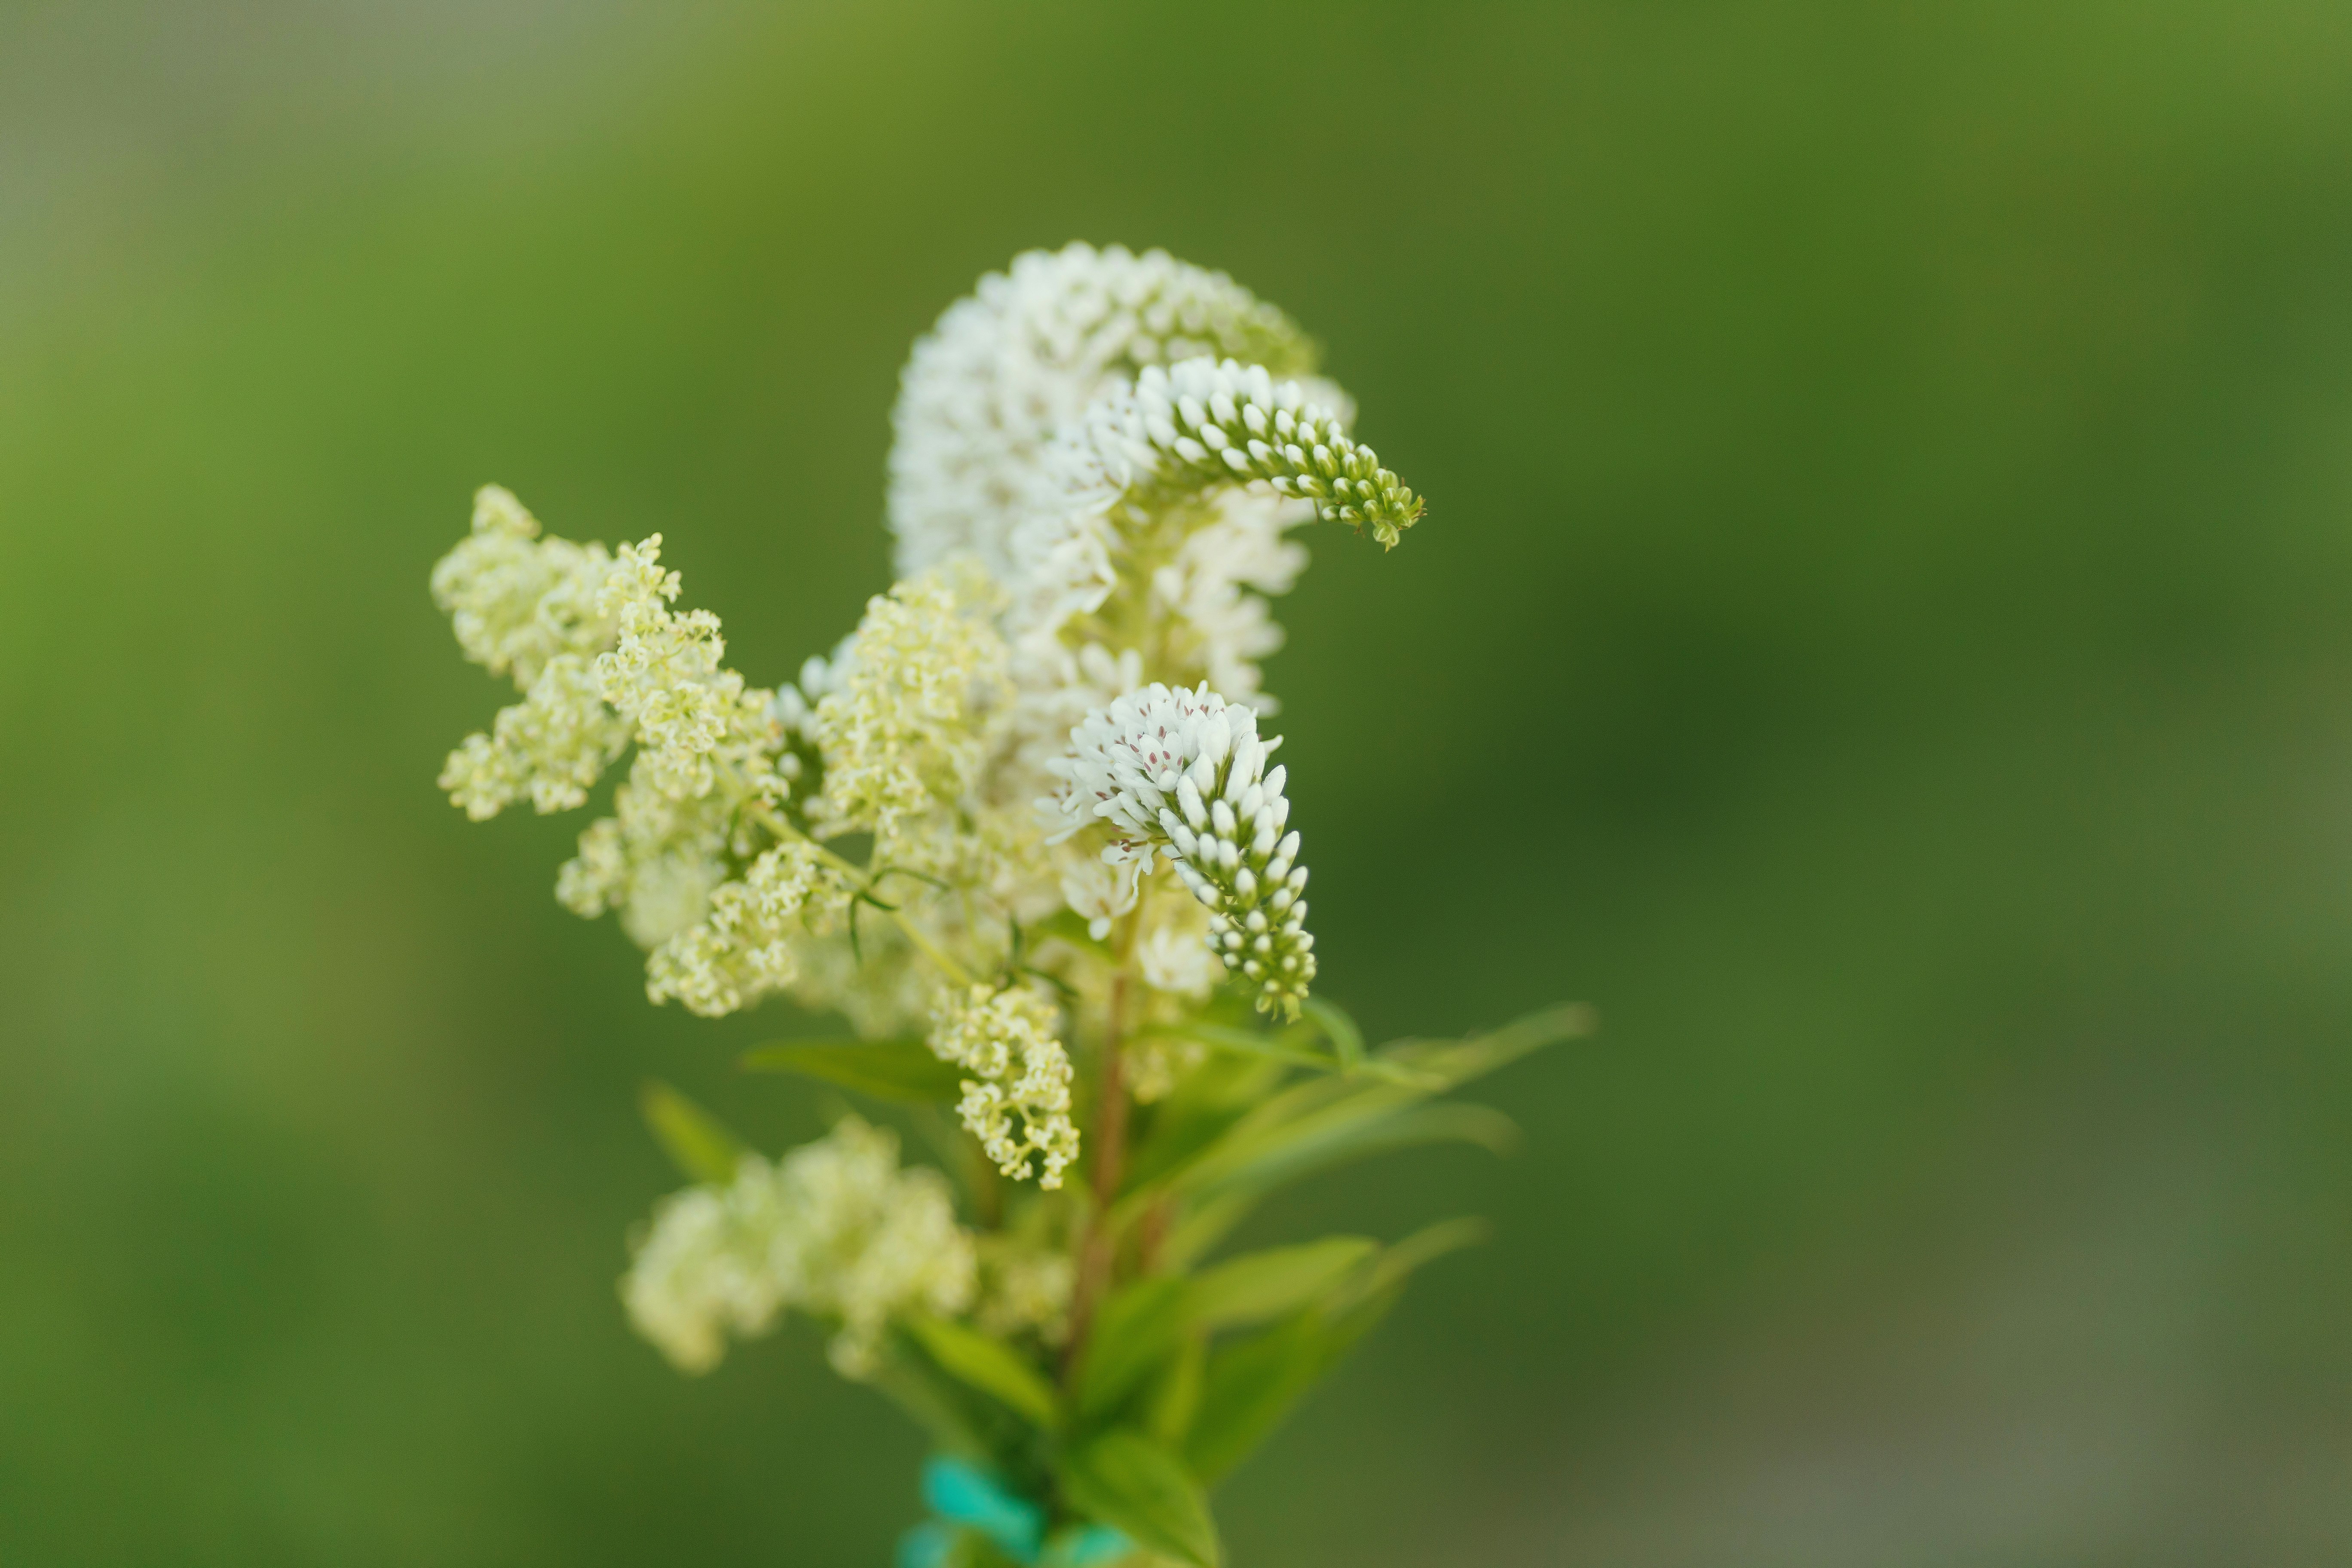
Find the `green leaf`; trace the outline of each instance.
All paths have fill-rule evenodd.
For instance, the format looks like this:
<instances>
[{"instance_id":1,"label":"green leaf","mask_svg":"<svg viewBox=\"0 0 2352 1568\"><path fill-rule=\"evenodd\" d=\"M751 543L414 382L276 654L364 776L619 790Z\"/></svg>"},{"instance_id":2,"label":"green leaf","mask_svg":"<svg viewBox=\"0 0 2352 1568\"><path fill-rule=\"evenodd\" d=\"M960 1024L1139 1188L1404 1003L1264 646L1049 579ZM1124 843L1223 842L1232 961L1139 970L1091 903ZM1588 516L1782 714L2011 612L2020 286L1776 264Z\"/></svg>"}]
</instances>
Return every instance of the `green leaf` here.
<instances>
[{"instance_id":1,"label":"green leaf","mask_svg":"<svg viewBox=\"0 0 2352 1568\"><path fill-rule=\"evenodd\" d=\"M1286 1142L1228 1173L1213 1190L1244 1190L1262 1194L1296 1180L1370 1156L1433 1143L1455 1142L1471 1143L1500 1155L1515 1149L1519 1132L1509 1118L1487 1107L1471 1104L1442 1104L1412 1108L1377 1119L1319 1130L1317 1135Z\"/></svg>"},{"instance_id":2,"label":"green leaf","mask_svg":"<svg viewBox=\"0 0 2352 1568\"><path fill-rule=\"evenodd\" d=\"M1080 1371L1077 1392L1080 1413L1092 1419L1109 1413L1176 1349L1189 1320L1189 1281L1165 1277L1137 1281L1109 1297L1097 1317Z\"/></svg>"},{"instance_id":3,"label":"green leaf","mask_svg":"<svg viewBox=\"0 0 2352 1568\"><path fill-rule=\"evenodd\" d=\"M1592 1034L1598 1027L1598 1016L1588 1005L1573 1004L1554 1006L1528 1016L1486 1034L1460 1041L1401 1041L1383 1047L1375 1058L1429 1072L1449 1089L1491 1072L1548 1045Z\"/></svg>"},{"instance_id":4,"label":"green leaf","mask_svg":"<svg viewBox=\"0 0 2352 1568\"><path fill-rule=\"evenodd\" d=\"M1452 1252L1485 1243L1492 1237L1492 1224L1478 1216L1465 1216L1433 1224L1385 1248L1364 1282L1364 1295L1370 1296L1401 1283L1421 1267Z\"/></svg>"},{"instance_id":5,"label":"green leaf","mask_svg":"<svg viewBox=\"0 0 2352 1568\"><path fill-rule=\"evenodd\" d=\"M1139 1033L1138 1039L1171 1038L1198 1042L1213 1047L1327 1072L1336 1070L1336 1060L1307 1047L1256 1031L1194 1021L1157 1026Z\"/></svg>"},{"instance_id":6,"label":"green leaf","mask_svg":"<svg viewBox=\"0 0 2352 1568\"><path fill-rule=\"evenodd\" d=\"M1183 1184L1201 1196L1236 1189L1262 1194L1302 1177L1370 1155L1432 1142L1469 1142L1500 1153L1515 1142L1517 1129L1503 1114L1483 1106L1458 1104L1417 1106L1367 1093L1306 1117L1203 1162Z\"/></svg>"},{"instance_id":7,"label":"green leaf","mask_svg":"<svg viewBox=\"0 0 2352 1568\"><path fill-rule=\"evenodd\" d=\"M1263 1194L1238 1191L1221 1194L1192 1205L1168 1232L1157 1254L1161 1267L1172 1272L1184 1272L1248 1217L1263 1201Z\"/></svg>"},{"instance_id":8,"label":"green leaf","mask_svg":"<svg viewBox=\"0 0 2352 1568\"><path fill-rule=\"evenodd\" d=\"M1331 1043L1335 1055L1345 1069L1353 1069L1366 1060L1366 1051L1361 1031L1349 1014L1336 1004L1319 996L1309 996L1303 1005L1305 1013L1322 1031Z\"/></svg>"},{"instance_id":9,"label":"green leaf","mask_svg":"<svg viewBox=\"0 0 2352 1568\"><path fill-rule=\"evenodd\" d=\"M1197 1195L1219 1189L1242 1172L1295 1144L1333 1135L1360 1123L1390 1115L1425 1098L1419 1091L1379 1084L1354 1084L1337 1079L1318 1079L1293 1086L1261 1105L1200 1153L1171 1173L1165 1184L1175 1191ZM1130 1194L1119 1200L1122 1210L1137 1205L1140 1194ZM1115 1213L1114 1224L1128 1217Z\"/></svg>"},{"instance_id":10,"label":"green leaf","mask_svg":"<svg viewBox=\"0 0 2352 1568\"><path fill-rule=\"evenodd\" d=\"M971 1406L988 1404L973 1398L967 1388L950 1380L928 1355L915 1352L902 1332L895 1332L887 1340L887 1350L870 1377L870 1384L894 1402L944 1450L975 1461L988 1460L995 1447L983 1427L994 1424L978 1419Z\"/></svg>"},{"instance_id":11,"label":"green leaf","mask_svg":"<svg viewBox=\"0 0 2352 1568\"><path fill-rule=\"evenodd\" d=\"M1144 1189L1197 1156L1275 1093L1286 1068L1282 1063L1244 1055L1230 1054L1213 1056L1181 1079L1169 1098L1141 1110L1137 1119L1123 1191Z\"/></svg>"},{"instance_id":12,"label":"green leaf","mask_svg":"<svg viewBox=\"0 0 2352 1568\"><path fill-rule=\"evenodd\" d=\"M908 1331L943 1371L992 1397L1042 1428L1054 1429L1060 1422L1059 1403L1054 1389L1041 1373L1008 1346L962 1325L936 1318L915 1318L906 1324Z\"/></svg>"},{"instance_id":13,"label":"green leaf","mask_svg":"<svg viewBox=\"0 0 2352 1568\"><path fill-rule=\"evenodd\" d=\"M733 1181L737 1166L747 1152L740 1141L715 1117L670 1086L656 1080L646 1080L640 1091L641 1112L657 1142L684 1173L697 1182L725 1186Z\"/></svg>"},{"instance_id":14,"label":"green leaf","mask_svg":"<svg viewBox=\"0 0 2352 1568\"><path fill-rule=\"evenodd\" d=\"M1309 1310L1265 1332L1220 1348L1208 1362L1197 1410L1184 1446L1185 1463L1204 1483L1214 1481L1252 1452L1294 1407L1321 1374L1327 1364L1328 1329L1320 1314Z\"/></svg>"},{"instance_id":15,"label":"green leaf","mask_svg":"<svg viewBox=\"0 0 2352 1568\"><path fill-rule=\"evenodd\" d=\"M1307 1045L1317 1030L1306 1023L1276 1034L1195 1020L1155 1026L1139 1034L1138 1039L1173 1038L1193 1041L1219 1049L1327 1074L1358 1072L1388 1081L1435 1088L1444 1087L1425 1071L1408 1063L1363 1058L1360 1038L1350 1021L1342 1023L1358 1053L1353 1059L1319 1051Z\"/></svg>"},{"instance_id":16,"label":"green leaf","mask_svg":"<svg viewBox=\"0 0 2352 1568\"><path fill-rule=\"evenodd\" d=\"M1155 1439L1171 1446L1181 1441L1189 1429L1199 1403L1206 1362L1207 1335L1196 1331L1184 1336L1173 1359L1166 1363L1161 1374L1151 1389L1145 1408L1145 1426Z\"/></svg>"},{"instance_id":17,"label":"green leaf","mask_svg":"<svg viewBox=\"0 0 2352 1568\"><path fill-rule=\"evenodd\" d=\"M1205 1271L1192 1281L1189 1304L1194 1321L1212 1330L1263 1322L1295 1311L1326 1294L1378 1251L1376 1243L1362 1237L1334 1237L1302 1245L1265 1250L1234 1258Z\"/></svg>"},{"instance_id":18,"label":"green leaf","mask_svg":"<svg viewBox=\"0 0 2352 1568\"><path fill-rule=\"evenodd\" d=\"M1467 1141L1497 1150L1508 1149L1516 1135L1499 1113L1475 1107L1433 1107L1377 1133L1367 1131L1443 1089L1490 1071L1554 1041L1591 1032L1596 1023L1590 1008L1573 1005L1548 1009L1466 1041L1395 1041L1367 1059L1356 1074L1301 1079L1266 1098L1205 1144L1192 1142L1156 1159L1149 1180L1132 1183L1113 1205L1108 1223L1124 1231L1167 1192L1199 1198L1237 1188L1262 1193L1299 1176L1365 1155L1431 1142Z\"/></svg>"},{"instance_id":19,"label":"green leaf","mask_svg":"<svg viewBox=\"0 0 2352 1568\"><path fill-rule=\"evenodd\" d=\"M918 1103L954 1102L960 1096L964 1071L935 1056L920 1039L891 1039L879 1041L830 1040L777 1042L748 1050L740 1063L747 1070L793 1073L883 1100Z\"/></svg>"},{"instance_id":20,"label":"green leaf","mask_svg":"<svg viewBox=\"0 0 2352 1568\"><path fill-rule=\"evenodd\" d=\"M1204 1483L1214 1481L1247 1456L1276 1428L1317 1382L1332 1371L1360 1340L1384 1317L1400 1294L1403 1280L1415 1269L1438 1257L1484 1239L1488 1227L1478 1219L1455 1219L1429 1226L1383 1251L1376 1263L1318 1303L1307 1308L1265 1333L1223 1346L1204 1369L1198 1405L1182 1447L1187 1464Z\"/></svg>"},{"instance_id":21,"label":"green leaf","mask_svg":"<svg viewBox=\"0 0 2352 1568\"><path fill-rule=\"evenodd\" d=\"M1115 1428L1062 1457L1060 1477L1066 1496L1080 1511L1121 1531L1144 1548L1202 1568L1218 1568L1222 1555L1216 1531L1201 1490L1172 1454L1142 1435L1129 1428Z\"/></svg>"}]
</instances>

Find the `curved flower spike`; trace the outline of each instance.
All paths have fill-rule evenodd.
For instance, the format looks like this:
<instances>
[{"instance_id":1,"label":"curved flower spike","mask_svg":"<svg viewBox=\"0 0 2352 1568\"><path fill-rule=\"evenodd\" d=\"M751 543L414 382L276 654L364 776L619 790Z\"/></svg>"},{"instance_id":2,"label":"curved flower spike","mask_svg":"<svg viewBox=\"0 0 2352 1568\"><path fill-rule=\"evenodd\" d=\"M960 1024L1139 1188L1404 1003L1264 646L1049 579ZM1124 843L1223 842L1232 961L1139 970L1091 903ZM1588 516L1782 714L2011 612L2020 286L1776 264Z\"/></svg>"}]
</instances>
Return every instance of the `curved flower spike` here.
<instances>
[{"instance_id":1,"label":"curved flower spike","mask_svg":"<svg viewBox=\"0 0 2352 1568\"><path fill-rule=\"evenodd\" d=\"M1300 836L1286 827L1286 769L1264 765L1279 741L1260 740L1253 709L1226 702L1204 684L1195 690L1153 683L1089 714L1071 733L1072 750L1057 770L1070 782L1057 803L1069 833L1099 819L1114 836L1103 859L1118 865L1158 849L1210 913L1209 946L1227 966L1258 984L1257 1008L1296 1017L1316 973L1312 935L1305 931L1307 868L1297 864Z\"/></svg>"},{"instance_id":2,"label":"curved flower spike","mask_svg":"<svg viewBox=\"0 0 2352 1568\"><path fill-rule=\"evenodd\" d=\"M1276 383L1265 368L1202 357L1170 367L1146 366L1130 395L1106 400L1090 411L1087 437L1108 479L1123 489L1165 493L1200 490L1214 484L1265 479L1279 494L1310 500L1321 519L1369 529L1383 547L1392 547L1425 509L1423 500L1379 463L1371 448L1350 440L1334 411L1310 401L1297 382Z\"/></svg>"}]
</instances>

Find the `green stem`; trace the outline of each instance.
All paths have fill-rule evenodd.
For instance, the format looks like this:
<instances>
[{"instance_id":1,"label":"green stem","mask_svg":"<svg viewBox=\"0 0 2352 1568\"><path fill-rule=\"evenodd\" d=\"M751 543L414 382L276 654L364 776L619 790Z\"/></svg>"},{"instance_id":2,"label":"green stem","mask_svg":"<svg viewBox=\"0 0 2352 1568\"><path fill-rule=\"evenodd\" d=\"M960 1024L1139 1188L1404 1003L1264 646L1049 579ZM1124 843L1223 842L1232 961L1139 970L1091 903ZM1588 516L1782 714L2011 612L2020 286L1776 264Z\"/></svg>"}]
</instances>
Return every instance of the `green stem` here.
<instances>
[{"instance_id":1,"label":"green stem","mask_svg":"<svg viewBox=\"0 0 2352 1568\"><path fill-rule=\"evenodd\" d=\"M860 882L862 891L870 887L866 868L855 865L800 830L781 815L762 805L751 807L751 817L780 840L789 838L808 845L826 864ZM908 918L902 909L876 902L876 907L883 909L912 943L959 985L969 986L977 984L975 977Z\"/></svg>"}]
</instances>

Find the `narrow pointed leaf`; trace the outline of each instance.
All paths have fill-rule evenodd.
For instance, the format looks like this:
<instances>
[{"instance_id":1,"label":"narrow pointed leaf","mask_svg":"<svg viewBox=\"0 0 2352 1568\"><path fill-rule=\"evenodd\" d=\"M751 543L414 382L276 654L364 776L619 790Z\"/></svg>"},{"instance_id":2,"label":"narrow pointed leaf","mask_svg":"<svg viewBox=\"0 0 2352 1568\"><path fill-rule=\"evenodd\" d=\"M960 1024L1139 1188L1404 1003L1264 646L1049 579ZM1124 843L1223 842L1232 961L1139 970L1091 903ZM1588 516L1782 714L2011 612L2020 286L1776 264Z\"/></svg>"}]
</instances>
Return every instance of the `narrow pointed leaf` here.
<instances>
[{"instance_id":1,"label":"narrow pointed leaf","mask_svg":"<svg viewBox=\"0 0 2352 1568\"><path fill-rule=\"evenodd\" d=\"M1162 1277L1137 1282L1111 1296L1105 1303L1087 1347L1078 1383L1078 1405L1082 1415L1095 1418L1109 1412L1179 1349L1188 1321L1189 1281Z\"/></svg>"},{"instance_id":2,"label":"narrow pointed leaf","mask_svg":"<svg viewBox=\"0 0 2352 1568\"><path fill-rule=\"evenodd\" d=\"M1244 1254L1204 1271L1192 1281L1190 1306L1194 1321L1212 1329L1257 1324L1296 1311L1328 1292L1379 1250L1367 1237L1334 1237L1306 1244Z\"/></svg>"},{"instance_id":3,"label":"narrow pointed leaf","mask_svg":"<svg viewBox=\"0 0 2352 1568\"><path fill-rule=\"evenodd\" d=\"M793 1073L883 1100L914 1103L952 1102L960 1098L963 1071L937 1057L918 1038L876 1041L835 1040L781 1042L756 1047L743 1054L740 1065L751 1071Z\"/></svg>"},{"instance_id":4,"label":"narrow pointed leaf","mask_svg":"<svg viewBox=\"0 0 2352 1568\"><path fill-rule=\"evenodd\" d=\"M1365 1044L1360 1029L1346 1011L1326 998L1311 995L1303 1005L1305 1013L1322 1031L1331 1043L1335 1056L1345 1068L1352 1070L1366 1060Z\"/></svg>"},{"instance_id":5,"label":"narrow pointed leaf","mask_svg":"<svg viewBox=\"0 0 2352 1568\"><path fill-rule=\"evenodd\" d=\"M1241 1191L1223 1193L1192 1205L1168 1233L1159 1250L1160 1266L1173 1272L1185 1272L1257 1209L1264 1194Z\"/></svg>"},{"instance_id":6,"label":"narrow pointed leaf","mask_svg":"<svg viewBox=\"0 0 2352 1568\"><path fill-rule=\"evenodd\" d=\"M1496 1070L1545 1046L1590 1035L1599 1026L1597 1014L1587 1005L1574 1004L1555 1006L1527 1016L1487 1033L1459 1041L1402 1041L1384 1047L1375 1058L1431 1072L1446 1087L1454 1087Z\"/></svg>"},{"instance_id":7,"label":"narrow pointed leaf","mask_svg":"<svg viewBox=\"0 0 2352 1568\"><path fill-rule=\"evenodd\" d=\"M1165 1026L1142 1032L1139 1039L1172 1038L1190 1040L1219 1048L1327 1072L1335 1071L1339 1065L1336 1059L1307 1047L1289 1043L1276 1036L1206 1023L1194 1022Z\"/></svg>"},{"instance_id":8,"label":"narrow pointed leaf","mask_svg":"<svg viewBox=\"0 0 2352 1568\"><path fill-rule=\"evenodd\" d=\"M988 1394L1038 1426L1051 1430L1059 1425L1059 1405L1055 1393L1044 1375L1008 1346L965 1326L941 1319L919 1318L910 1321L906 1328L940 1367L966 1384Z\"/></svg>"},{"instance_id":9,"label":"narrow pointed leaf","mask_svg":"<svg viewBox=\"0 0 2352 1568\"><path fill-rule=\"evenodd\" d=\"M1328 1096L1299 1094L1341 1082L1330 1079L1297 1086L1242 1121L1174 1175L1170 1184L1178 1190L1197 1194L1216 1191L1234 1178L1289 1149L1335 1137L1361 1124L1387 1117L1426 1098L1417 1091L1386 1085L1356 1085Z\"/></svg>"},{"instance_id":10,"label":"narrow pointed leaf","mask_svg":"<svg viewBox=\"0 0 2352 1568\"><path fill-rule=\"evenodd\" d=\"M1223 1347L1211 1357L1204 1373L1202 1395L1183 1448L1186 1465L1205 1483L1213 1482L1256 1448L1319 1378L1326 1363L1326 1325L1318 1313L1305 1311L1265 1331Z\"/></svg>"},{"instance_id":11,"label":"narrow pointed leaf","mask_svg":"<svg viewBox=\"0 0 2352 1568\"><path fill-rule=\"evenodd\" d=\"M1200 1489L1172 1455L1143 1435L1128 1428L1114 1428L1063 1457L1059 1474L1066 1498L1081 1511L1120 1531L1144 1548L1199 1568L1218 1568L1222 1556L1216 1531Z\"/></svg>"},{"instance_id":12,"label":"narrow pointed leaf","mask_svg":"<svg viewBox=\"0 0 2352 1568\"><path fill-rule=\"evenodd\" d=\"M747 1152L740 1141L710 1113L667 1084L649 1079L640 1089L641 1112L656 1141L684 1174L698 1182L720 1185L732 1183L737 1166Z\"/></svg>"},{"instance_id":13,"label":"narrow pointed leaf","mask_svg":"<svg viewBox=\"0 0 2352 1568\"><path fill-rule=\"evenodd\" d=\"M1384 1250L1373 1266L1341 1282L1339 1289L1264 1333L1223 1346L1210 1358L1183 1452L1188 1466L1204 1483L1213 1482L1254 1451L1319 1380L1329 1373L1391 1308L1410 1273L1437 1258L1486 1238L1486 1222L1470 1217L1435 1224Z\"/></svg>"},{"instance_id":14,"label":"narrow pointed leaf","mask_svg":"<svg viewBox=\"0 0 2352 1568\"><path fill-rule=\"evenodd\" d=\"M1234 1190L1265 1193L1293 1181L1371 1155L1435 1142L1467 1142L1500 1154L1516 1145L1517 1129L1507 1117L1485 1106L1444 1103L1300 1123L1289 1137L1271 1139L1254 1157L1238 1162L1199 1186L1203 1194Z\"/></svg>"},{"instance_id":15,"label":"narrow pointed leaf","mask_svg":"<svg viewBox=\"0 0 2352 1568\"><path fill-rule=\"evenodd\" d=\"M1402 1281L1419 1268L1452 1252L1484 1244L1492 1237L1493 1226L1489 1221L1478 1216L1465 1216L1433 1224L1384 1249L1367 1284L1373 1291Z\"/></svg>"},{"instance_id":16,"label":"narrow pointed leaf","mask_svg":"<svg viewBox=\"0 0 2352 1568\"><path fill-rule=\"evenodd\" d=\"M1166 1363L1147 1401L1144 1424L1151 1437L1172 1447L1184 1437L1198 1406L1206 1363L1207 1335L1196 1331L1184 1337L1173 1359Z\"/></svg>"}]
</instances>

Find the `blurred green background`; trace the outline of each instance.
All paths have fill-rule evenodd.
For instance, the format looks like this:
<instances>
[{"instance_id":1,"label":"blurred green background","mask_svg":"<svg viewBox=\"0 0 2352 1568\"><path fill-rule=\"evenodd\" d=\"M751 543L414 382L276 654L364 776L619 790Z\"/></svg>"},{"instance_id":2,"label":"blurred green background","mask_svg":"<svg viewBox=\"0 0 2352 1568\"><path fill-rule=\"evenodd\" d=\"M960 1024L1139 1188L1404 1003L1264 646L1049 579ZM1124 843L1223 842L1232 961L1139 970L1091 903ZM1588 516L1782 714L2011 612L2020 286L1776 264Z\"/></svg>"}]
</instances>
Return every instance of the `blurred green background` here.
<instances>
[{"instance_id":1,"label":"blurred green background","mask_svg":"<svg viewBox=\"0 0 2352 1568\"><path fill-rule=\"evenodd\" d=\"M1265 1234L1492 1213L1500 1243L1431 1272L1370 1349L1220 1496L1235 1563L1251 1565L2336 1563L2352 1549L2352 7L2312 4L803 6L155 1L0 10L0 1560L11 1564L879 1564L915 1508L916 1436L793 1330L687 1382L627 1334L613 1294L626 1227L672 1180L634 1116L640 1077L675 1079L773 1145L820 1125L814 1095L728 1068L784 1010L709 1025L645 1005L634 952L549 896L576 819L466 823L432 787L442 753L501 700L458 656L424 587L484 479L509 484L561 533L612 541L656 530L755 680L832 643L887 577L880 476L898 365L939 310L1024 247L1118 240L1227 268L1320 334L1382 455L1433 506L1393 555L1323 531L1275 665L1328 984L1379 1034L1459 1031L1560 997L1595 1002L1606 1031L1480 1088L1529 1131L1516 1161L1433 1151L1304 1190Z\"/></svg>"}]
</instances>

